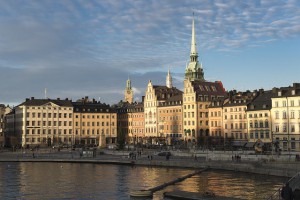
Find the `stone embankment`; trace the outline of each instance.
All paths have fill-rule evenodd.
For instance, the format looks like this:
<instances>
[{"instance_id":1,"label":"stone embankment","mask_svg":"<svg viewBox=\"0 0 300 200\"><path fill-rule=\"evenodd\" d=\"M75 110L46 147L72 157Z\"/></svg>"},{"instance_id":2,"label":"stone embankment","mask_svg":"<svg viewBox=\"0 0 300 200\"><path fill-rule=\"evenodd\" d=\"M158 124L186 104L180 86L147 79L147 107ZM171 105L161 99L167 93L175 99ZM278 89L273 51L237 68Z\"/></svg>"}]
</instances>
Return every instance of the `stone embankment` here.
<instances>
[{"instance_id":1,"label":"stone embankment","mask_svg":"<svg viewBox=\"0 0 300 200\"><path fill-rule=\"evenodd\" d=\"M129 157L129 152L123 151L124 152L116 151L97 151L95 155L86 157L81 154L78 150L74 151L67 150L57 151L51 149L47 150L41 150L33 152L28 151L10 152L0 152L0 162L61 162L84 163L107 164L135 165L159 167L169 167L190 168L194 169L207 168L219 170L227 170L269 175L291 177L297 173L300 168L300 162L295 160L295 155L267 155L252 155L245 152L199 152L195 151L191 153L181 152L173 152L169 159L163 156L159 156L154 152L149 152L145 151L141 154L133 157Z\"/></svg>"}]
</instances>

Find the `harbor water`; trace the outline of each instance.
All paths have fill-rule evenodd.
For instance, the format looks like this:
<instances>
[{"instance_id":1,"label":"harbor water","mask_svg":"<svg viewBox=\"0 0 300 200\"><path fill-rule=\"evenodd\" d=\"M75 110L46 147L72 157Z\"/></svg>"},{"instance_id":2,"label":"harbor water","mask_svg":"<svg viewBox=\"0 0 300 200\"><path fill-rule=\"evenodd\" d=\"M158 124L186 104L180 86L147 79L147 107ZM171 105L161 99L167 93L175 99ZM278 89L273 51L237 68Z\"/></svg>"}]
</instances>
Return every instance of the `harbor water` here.
<instances>
[{"instance_id":1,"label":"harbor water","mask_svg":"<svg viewBox=\"0 0 300 200\"><path fill-rule=\"evenodd\" d=\"M0 164L0 199L98 199L109 200L130 199L129 192L133 190L148 189L193 172L191 169L165 168L117 165L74 163L56 163L4 162ZM245 173L214 170L208 170L162 190L155 193L151 199L165 199L162 194L167 191L178 190L200 193L209 191L219 196L233 197L256 200L263 199L275 192L288 179L286 178Z\"/></svg>"}]
</instances>

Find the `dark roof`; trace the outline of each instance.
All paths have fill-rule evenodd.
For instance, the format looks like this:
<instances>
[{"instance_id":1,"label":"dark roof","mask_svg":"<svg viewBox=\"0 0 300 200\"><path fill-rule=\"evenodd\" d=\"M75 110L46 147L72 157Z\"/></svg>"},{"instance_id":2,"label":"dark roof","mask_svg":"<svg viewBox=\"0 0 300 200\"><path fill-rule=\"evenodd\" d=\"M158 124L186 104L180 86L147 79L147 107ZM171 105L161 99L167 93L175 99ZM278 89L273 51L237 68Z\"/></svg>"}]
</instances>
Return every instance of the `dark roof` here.
<instances>
[{"instance_id":1,"label":"dark roof","mask_svg":"<svg viewBox=\"0 0 300 200\"><path fill-rule=\"evenodd\" d=\"M118 113L131 113L140 112L144 112L144 106L143 102L136 102L129 104L131 103L126 102L122 104L122 106L117 107L116 110Z\"/></svg>"},{"instance_id":2,"label":"dark roof","mask_svg":"<svg viewBox=\"0 0 300 200\"><path fill-rule=\"evenodd\" d=\"M67 100L53 99L34 99L33 97L29 99L24 100L26 101L17 106L40 106L44 105L48 103L53 103L59 106L72 107L73 107L71 100L65 99Z\"/></svg>"},{"instance_id":3,"label":"dark roof","mask_svg":"<svg viewBox=\"0 0 300 200\"><path fill-rule=\"evenodd\" d=\"M227 96L227 94L225 90L221 81L211 82L201 81L195 80L197 81L191 81L192 84L196 93L196 94L199 99L199 96L208 96L209 100L208 98L209 102L211 99L212 101L211 96L223 97Z\"/></svg>"},{"instance_id":4,"label":"dark roof","mask_svg":"<svg viewBox=\"0 0 300 200\"><path fill-rule=\"evenodd\" d=\"M264 110L270 110L272 107L272 103L271 99L275 94L272 90L270 91L263 91L259 92L259 93L254 99L254 100L247 105L247 111Z\"/></svg>"},{"instance_id":5,"label":"dark roof","mask_svg":"<svg viewBox=\"0 0 300 200\"><path fill-rule=\"evenodd\" d=\"M169 88L165 86L160 86L154 85L153 87L155 91L155 95L157 96L157 100L166 100L172 97L173 96L175 96L179 94L182 94L183 92L175 87Z\"/></svg>"},{"instance_id":6,"label":"dark roof","mask_svg":"<svg viewBox=\"0 0 300 200\"><path fill-rule=\"evenodd\" d=\"M103 103L97 102L72 102L72 104L74 107L74 112L89 113L108 113L115 112L114 108L113 110L109 105Z\"/></svg>"},{"instance_id":7,"label":"dark roof","mask_svg":"<svg viewBox=\"0 0 300 200\"><path fill-rule=\"evenodd\" d=\"M242 92L231 91L227 93L229 94L228 100L223 106L223 107L238 106L245 106L251 102L257 95L257 91L251 92L250 91Z\"/></svg>"},{"instance_id":8,"label":"dark roof","mask_svg":"<svg viewBox=\"0 0 300 200\"><path fill-rule=\"evenodd\" d=\"M272 97L276 98L285 97L300 96L300 83L293 83L293 86L277 88L273 88L273 90L271 90L275 93ZM281 94L281 95L278 94L282 93Z\"/></svg>"}]
</instances>

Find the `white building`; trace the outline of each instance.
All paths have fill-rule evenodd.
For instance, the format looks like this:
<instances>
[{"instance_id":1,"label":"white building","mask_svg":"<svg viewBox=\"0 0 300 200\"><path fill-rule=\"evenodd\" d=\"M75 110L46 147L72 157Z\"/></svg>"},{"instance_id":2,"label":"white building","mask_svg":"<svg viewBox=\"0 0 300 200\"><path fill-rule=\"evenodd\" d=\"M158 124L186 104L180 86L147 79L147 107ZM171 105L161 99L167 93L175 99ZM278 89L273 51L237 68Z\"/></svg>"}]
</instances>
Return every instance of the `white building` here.
<instances>
[{"instance_id":1,"label":"white building","mask_svg":"<svg viewBox=\"0 0 300 200\"><path fill-rule=\"evenodd\" d=\"M278 141L280 148L284 151L300 151L300 83L294 83L292 87L286 87L278 89L275 96L272 99L272 110L271 108L272 125L273 141Z\"/></svg>"}]
</instances>

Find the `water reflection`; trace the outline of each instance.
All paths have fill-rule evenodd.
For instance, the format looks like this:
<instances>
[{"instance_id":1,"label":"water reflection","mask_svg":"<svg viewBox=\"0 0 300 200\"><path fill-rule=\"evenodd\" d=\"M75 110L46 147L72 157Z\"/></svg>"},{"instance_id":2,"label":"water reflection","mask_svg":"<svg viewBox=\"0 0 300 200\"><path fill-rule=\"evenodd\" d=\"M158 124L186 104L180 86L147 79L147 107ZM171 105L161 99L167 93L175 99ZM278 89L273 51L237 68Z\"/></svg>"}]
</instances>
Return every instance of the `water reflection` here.
<instances>
[{"instance_id":1,"label":"water reflection","mask_svg":"<svg viewBox=\"0 0 300 200\"><path fill-rule=\"evenodd\" d=\"M86 164L58 163L0 163L0 198L3 199L109 199L129 199L129 193L131 190L146 189L151 188L192 172L194 170L184 169L175 169L143 167L136 167L112 165ZM208 171L195 176L175 185L170 186L161 191L155 193L152 199L159 200L163 199L163 191L181 190L200 193L206 191L211 191L218 195L231 197L233 196L245 199L263 199L262 197L269 195L280 186L285 179L276 177L246 174L247 173L239 173L219 171Z\"/></svg>"}]
</instances>

